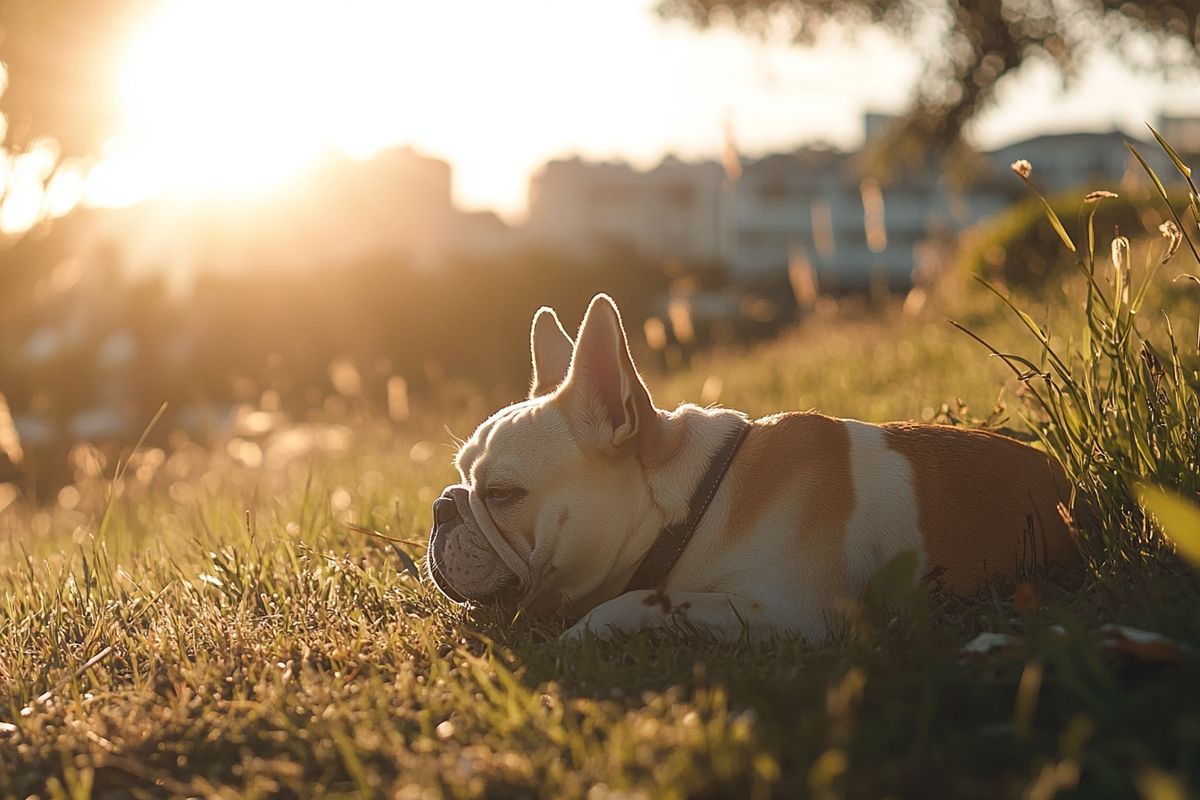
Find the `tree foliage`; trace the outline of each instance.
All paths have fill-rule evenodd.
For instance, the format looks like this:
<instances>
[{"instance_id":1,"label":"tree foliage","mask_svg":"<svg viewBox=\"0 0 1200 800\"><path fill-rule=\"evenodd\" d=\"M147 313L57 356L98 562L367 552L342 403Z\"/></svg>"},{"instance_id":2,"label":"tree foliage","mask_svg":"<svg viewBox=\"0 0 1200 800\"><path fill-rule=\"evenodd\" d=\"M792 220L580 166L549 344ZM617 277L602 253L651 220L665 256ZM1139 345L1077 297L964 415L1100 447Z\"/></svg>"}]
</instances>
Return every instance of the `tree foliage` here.
<instances>
[{"instance_id":1,"label":"tree foliage","mask_svg":"<svg viewBox=\"0 0 1200 800\"><path fill-rule=\"evenodd\" d=\"M1078 75L1088 55L1103 48L1135 68L1173 72L1193 70L1200 62L1200 0L1151 0L1147 3L1112 0L659 0L658 11L667 18L681 18L700 26L731 24L760 35L786 35L799 44L810 43L829 29L851 34L867 26L882 27L916 44L925 59L925 68L905 117L881 143L881 148L903 159L919 157L931 147L954 150L961 147L963 130L970 119L991 101L1002 78L1030 62L1050 63L1069 81Z\"/></svg>"}]
</instances>

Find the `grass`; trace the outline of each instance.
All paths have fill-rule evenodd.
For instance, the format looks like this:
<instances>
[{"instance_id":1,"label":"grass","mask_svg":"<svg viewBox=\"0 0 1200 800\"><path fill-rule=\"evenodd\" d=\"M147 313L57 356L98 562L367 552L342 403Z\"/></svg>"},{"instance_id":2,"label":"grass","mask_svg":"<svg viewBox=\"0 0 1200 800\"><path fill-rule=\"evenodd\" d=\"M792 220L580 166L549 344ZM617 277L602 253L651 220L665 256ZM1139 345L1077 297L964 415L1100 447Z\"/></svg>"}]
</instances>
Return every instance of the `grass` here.
<instances>
[{"instance_id":1,"label":"grass","mask_svg":"<svg viewBox=\"0 0 1200 800\"><path fill-rule=\"evenodd\" d=\"M1156 305L1148 303L1161 267L1186 270L1175 277L1200 284L1200 278L1186 268L1200 272L1200 254L1189 232L1200 220L1200 197L1190 170L1154 128L1150 129L1188 190L1186 200L1174 200L1161 179L1130 143L1126 145L1153 184L1161 204L1163 241L1156 247L1142 245L1136 270L1133 243L1118 230L1112 236L1107 259L1097 259L1097 218L1101 203L1117 195L1104 191L1089 193L1082 204L1080 229L1074 238L1033 183L1027 161L1012 165L1042 204L1048 221L1071 256L1083 284L1082 324L1066 342L1052 340L1048 331L1001 291L983 282L1000 298L1037 345L1032 358L1001 352L977 335L969 333L1010 367L1027 389L1029 423L1046 449L1060 461L1096 521L1081 525L1083 550L1093 574L1114 579L1173 559L1177 548L1166 536L1199 538L1200 532L1161 529L1164 507L1153 496L1164 487L1179 495L1180 506L1169 513L1200 515L1200 508L1188 509L1186 498L1200 498L1200 329L1194 343L1178 337L1168 308L1149 314ZM1140 493L1153 511L1148 516L1136 498Z\"/></svg>"},{"instance_id":2,"label":"grass","mask_svg":"<svg viewBox=\"0 0 1200 800\"><path fill-rule=\"evenodd\" d=\"M1184 352L1168 331L1194 326L1200 305L1190 287L1149 279L1134 308L1121 298L1134 273L1126 256L1107 285L1087 261L1088 280L1066 281L1013 305L1034 312L1013 325L1003 301L976 286L912 314L895 308L868 315L824 304L808 321L773 343L700 355L688 368L650 381L658 404L719 401L758 414L797 408L871 420L908 418L1015 428L1057 453L1103 513L1093 568L963 600L896 583L904 565L883 573L834 641L726 645L667 633L565 647L556 641L563 624L454 607L417 578L408 554L419 558L434 496L452 479L450 430L465 434L490 403L483 394L391 424L360 399L338 400L346 411L298 423L261 409L242 409L243 432L212 449L177 440L169 451L138 448L118 467L82 445L72 455L77 477L52 506L0 508L0 797L144 796L647 797L1186 797L1200 790L1200 693L1195 687L1200 643L1200 577L1173 555L1133 497L1134 484L1150 483L1195 496L1194 399L1200 353ZM1112 623L1157 632L1170 642L1113 640ZM965 647L981 633L1004 635L1004 646L982 654ZM946 323L947 312L997 353L1026 354L997 359ZM399 545L355 532L361 525L411 543ZM1142 308L1160 308L1173 326L1150 322ZM1142 354L1144 342L1161 354L1158 371ZM1103 421L1087 421L1096 397ZM1103 570L1116 559L1136 568Z\"/></svg>"},{"instance_id":3,"label":"grass","mask_svg":"<svg viewBox=\"0 0 1200 800\"><path fill-rule=\"evenodd\" d=\"M850 797L1181 796L1200 787L1200 692L1195 691L1195 661L1149 661L1116 655L1101 645L1097 627L1110 621L1145 628L1200 648L1200 581L1184 570L1145 571L1119 588L1088 578L967 601L918 595L864 606L848 633L823 647L794 642L733 646L648 636L565 649L555 639L561 627L454 608L408 572L391 544L355 533L347 525L371 525L392 536L421 540L435 491L451 479L449 438L432 412L398 427L365 412L240 438L213 450L191 444L135 454L118 480L86 450L77 451L78 479L51 508L10 507L0 523L0 796L335 796ZM938 311L911 318L892 311L889 316L809 323L775 343L698 358L690 369L652 383L660 403L697 395L714 374L723 377L721 400L759 413L797 407L871 419L957 415L957 395L988 412L1003 384L1003 366L949 328ZM1017 336L981 294L955 310L996 340ZM1014 647L985 656L967 656L962 646L984 630L1015 636ZM460 433L469 420L449 420Z\"/></svg>"}]
</instances>

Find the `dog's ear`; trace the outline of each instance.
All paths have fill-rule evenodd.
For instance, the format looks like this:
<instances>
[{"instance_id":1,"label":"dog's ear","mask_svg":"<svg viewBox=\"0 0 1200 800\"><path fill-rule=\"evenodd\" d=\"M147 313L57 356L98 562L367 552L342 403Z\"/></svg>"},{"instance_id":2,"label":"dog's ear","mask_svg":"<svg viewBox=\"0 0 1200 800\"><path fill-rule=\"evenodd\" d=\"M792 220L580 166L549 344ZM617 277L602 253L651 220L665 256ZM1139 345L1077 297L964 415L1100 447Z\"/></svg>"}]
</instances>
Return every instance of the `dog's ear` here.
<instances>
[{"instance_id":1,"label":"dog's ear","mask_svg":"<svg viewBox=\"0 0 1200 800\"><path fill-rule=\"evenodd\" d=\"M568 374L561 391L572 421L584 434L583 438L610 452L615 452L624 445L648 433L656 418L652 400L630 356L625 332L616 305L607 295L599 294L591 301L578 334Z\"/></svg>"},{"instance_id":2,"label":"dog's ear","mask_svg":"<svg viewBox=\"0 0 1200 800\"><path fill-rule=\"evenodd\" d=\"M532 377L529 395L530 399L547 394L557 388L566 377L572 357L573 343L563 328L554 310L548 307L542 307L535 313L531 327L530 338L532 369Z\"/></svg>"}]
</instances>

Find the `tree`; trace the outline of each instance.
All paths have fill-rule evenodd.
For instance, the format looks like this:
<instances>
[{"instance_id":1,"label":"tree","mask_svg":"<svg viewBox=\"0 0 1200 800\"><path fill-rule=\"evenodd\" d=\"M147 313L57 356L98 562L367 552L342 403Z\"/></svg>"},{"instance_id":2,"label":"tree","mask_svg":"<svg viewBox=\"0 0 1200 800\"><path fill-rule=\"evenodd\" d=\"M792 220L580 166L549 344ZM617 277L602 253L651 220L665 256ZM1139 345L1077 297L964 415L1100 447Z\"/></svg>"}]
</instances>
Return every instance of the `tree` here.
<instances>
[{"instance_id":1,"label":"tree","mask_svg":"<svg viewBox=\"0 0 1200 800\"><path fill-rule=\"evenodd\" d=\"M729 23L762 35L782 31L799 44L810 43L830 27L851 33L866 26L884 27L914 42L941 35L940 45L926 50L926 71L915 89L910 109L879 143L878 151L902 162L924 158L931 149L963 153L962 131L967 122L993 99L999 80L1029 62L1041 61L1054 65L1069 83L1095 49L1106 49L1136 68L1170 72L1200 65L1200 0L1152 0L1143 3L1126 0L818 0L659 0L658 13L670 18L682 18L700 26Z\"/></svg>"}]
</instances>

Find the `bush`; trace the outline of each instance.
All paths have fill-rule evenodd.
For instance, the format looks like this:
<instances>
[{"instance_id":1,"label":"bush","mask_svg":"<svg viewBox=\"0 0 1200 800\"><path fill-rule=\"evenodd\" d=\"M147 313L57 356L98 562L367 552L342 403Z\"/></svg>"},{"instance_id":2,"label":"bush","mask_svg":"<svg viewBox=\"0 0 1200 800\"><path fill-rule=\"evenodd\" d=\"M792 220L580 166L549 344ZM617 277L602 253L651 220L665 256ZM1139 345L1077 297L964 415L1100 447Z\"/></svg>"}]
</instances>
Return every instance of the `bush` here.
<instances>
[{"instance_id":1,"label":"bush","mask_svg":"<svg viewBox=\"0 0 1200 800\"><path fill-rule=\"evenodd\" d=\"M963 256L960 262L969 275L1012 286L1038 288L1049 278L1072 274L1074 266L1053 228L1046 226L1045 208L1038 197L1030 197L975 228L966 236ZM1165 217L1152 205L1154 198L1150 190L1138 190L1105 200L1102 233L1116 231L1132 240L1156 236ZM1081 210L1078 193L1053 196L1048 201L1051 210L1061 219L1076 219L1079 226L1083 225L1086 206ZM1177 194L1170 199L1175 205L1187 198Z\"/></svg>"},{"instance_id":2,"label":"bush","mask_svg":"<svg viewBox=\"0 0 1200 800\"><path fill-rule=\"evenodd\" d=\"M321 272L290 272L264 263L262 270L238 273L203 268L187 295L173 294L163 272L136 278L122 273L115 261L92 268L62 292L44 290L70 253L69 242L52 235L22 242L21 250L4 254L18 270L19 286L0 285L0 382L15 417L35 420L46 432L39 441L27 441L23 472L0 471L0 482L17 479L42 493L55 492L70 472L65 454L82 439L114 454L134 438L165 401L169 406L148 441L161 446L176 429L201 439L228 426L235 405L266 403L299 417L332 405L377 411L388 408L389 386L396 379L416 404L462 407L470 397L488 410L524 395L529 377L528 333L531 317L541 304L555 305L572 333L593 293L603 291L615 296L634 331L657 309L668 283L660 264L616 250L588 260L529 249L475 262L458 261L436 270L418 270L393 255L329 265ZM90 416L105 422L101 430L79 424ZM333 376L339 370L353 379L339 386ZM39 356L35 344L41 339L52 342Z\"/></svg>"}]
</instances>

